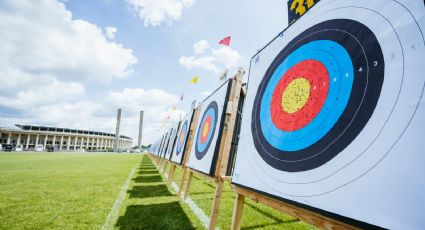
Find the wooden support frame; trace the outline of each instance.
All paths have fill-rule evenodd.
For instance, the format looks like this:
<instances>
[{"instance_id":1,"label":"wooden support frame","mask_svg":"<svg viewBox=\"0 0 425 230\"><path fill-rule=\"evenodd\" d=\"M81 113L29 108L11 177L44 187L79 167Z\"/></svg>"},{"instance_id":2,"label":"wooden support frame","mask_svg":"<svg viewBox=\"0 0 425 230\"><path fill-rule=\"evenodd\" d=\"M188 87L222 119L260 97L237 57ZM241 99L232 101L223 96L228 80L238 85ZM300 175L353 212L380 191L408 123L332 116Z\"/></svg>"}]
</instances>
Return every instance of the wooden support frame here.
<instances>
[{"instance_id":1,"label":"wooden support frame","mask_svg":"<svg viewBox=\"0 0 425 230\"><path fill-rule=\"evenodd\" d=\"M170 169L168 175L168 184L171 185L173 177L174 177L174 173L176 168L176 165L170 161L170 166L171 164Z\"/></svg>"},{"instance_id":2,"label":"wooden support frame","mask_svg":"<svg viewBox=\"0 0 425 230\"><path fill-rule=\"evenodd\" d=\"M178 193L177 191L177 196L180 197L182 192L185 185L186 174L188 170L187 164L192 146L196 129L196 127L199 117L200 109L198 108L200 107L196 108L194 112L192 121L189 127L189 131L190 133L186 141L186 146L184 158L182 161L182 175L180 183ZM186 201L187 196L186 197L186 193L184 198ZM189 175L190 181L191 183L191 178ZM190 184L188 181L189 186L190 188Z\"/></svg>"},{"instance_id":3,"label":"wooden support frame","mask_svg":"<svg viewBox=\"0 0 425 230\"><path fill-rule=\"evenodd\" d=\"M246 197L258 203L264 204L270 207L285 213L316 226L323 229L361 229L350 225L330 218L306 209L260 194L247 189L242 188L238 186L233 186L234 191L236 192L236 196L235 201L232 218L231 230L239 230L241 226L241 222L243 211L244 201L245 197Z\"/></svg>"},{"instance_id":4,"label":"wooden support frame","mask_svg":"<svg viewBox=\"0 0 425 230\"><path fill-rule=\"evenodd\" d=\"M227 103L227 108L225 108L225 115L223 132L220 140L220 144L216 163L214 176L212 177L187 168L190 172L184 195L184 199L187 199L190 192L190 187L194 173L210 179L214 180L216 184L214 199L211 211L209 228L210 230L215 229L220 208L222 193L224 182L231 179L226 173L228 165L232 141L236 120L238 106L242 88L242 79L245 73L245 72L241 67L233 78L233 82L231 86L231 89ZM184 181L182 177L182 184Z\"/></svg>"}]
</instances>

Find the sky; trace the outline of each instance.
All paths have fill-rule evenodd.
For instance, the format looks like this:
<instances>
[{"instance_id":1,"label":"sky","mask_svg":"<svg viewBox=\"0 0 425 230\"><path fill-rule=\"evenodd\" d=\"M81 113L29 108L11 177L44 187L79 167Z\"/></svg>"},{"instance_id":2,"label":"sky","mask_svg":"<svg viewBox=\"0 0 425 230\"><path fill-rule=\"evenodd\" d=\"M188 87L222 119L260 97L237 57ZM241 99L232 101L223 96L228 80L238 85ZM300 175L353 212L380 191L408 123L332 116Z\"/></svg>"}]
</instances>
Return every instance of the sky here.
<instances>
[{"instance_id":1,"label":"sky","mask_svg":"<svg viewBox=\"0 0 425 230\"><path fill-rule=\"evenodd\" d=\"M249 61L255 53L287 26L287 9L285 0L258 1L254 0L113 0L1 0L0 5L0 127L10 127L16 124L42 125L100 131L114 133L117 107L122 109L122 118L120 134L132 137L134 146L137 142L140 109L144 111L143 144L150 144L190 109L193 100L199 102L220 85L220 75L227 67L229 76L234 75L240 66L248 72ZM226 36L232 36L229 48L217 43ZM188 83L194 76L198 76L199 84Z\"/></svg>"}]
</instances>

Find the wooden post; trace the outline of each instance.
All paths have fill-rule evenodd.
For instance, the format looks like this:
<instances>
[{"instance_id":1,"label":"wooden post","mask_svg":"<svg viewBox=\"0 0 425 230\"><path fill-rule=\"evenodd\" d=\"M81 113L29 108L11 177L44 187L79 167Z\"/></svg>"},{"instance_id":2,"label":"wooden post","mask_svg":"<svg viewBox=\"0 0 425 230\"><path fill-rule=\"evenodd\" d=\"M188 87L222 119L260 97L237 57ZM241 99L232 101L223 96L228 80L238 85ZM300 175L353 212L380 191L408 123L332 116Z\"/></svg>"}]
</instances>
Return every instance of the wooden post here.
<instances>
[{"instance_id":1,"label":"wooden post","mask_svg":"<svg viewBox=\"0 0 425 230\"><path fill-rule=\"evenodd\" d=\"M219 211L221 202L221 199L223 187L223 180L219 180L221 179L217 180L215 195L213 205L212 207L210 221L209 230L214 230L216 225Z\"/></svg>"},{"instance_id":2,"label":"wooden post","mask_svg":"<svg viewBox=\"0 0 425 230\"><path fill-rule=\"evenodd\" d=\"M182 168L182 175L178 191L177 195L180 199L181 196L181 193L183 189L184 183L185 185L185 180L187 169L186 165L185 167L184 165Z\"/></svg>"},{"instance_id":3,"label":"wooden post","mask_svg":"<svg viewBox=\"0 0 425 230\"><path fill-rule=\"evenodd\" d=\"M278 200L272 198L249 190L235 186L235 192L240 195L244 196L251 199L256 202L259 202L279 211L286 213L294 217L316 226L322 229L333 229L331 230L340 229L361 229L342 222L322 215L306 209ZM233 215L236 216L235 212Z\"/></svg>"},{"instance_id":4,"label":"wooden post","mask_svg":"<svg viewBox=\"0 0 425 230\"><path fill-rule=\"evenodd\" d=\"M172 163L170 163L171 165L169 173L168 182L169 185L171 185L173 177L175 171L176 165Z\"/></svg>"},{"instance_id":5,"label":"wooden post","mask_svg":"<svg viewBox=\"0 0 425 230\"><path fill-rule=\"evenodd\" d=\"M169 162L164 159L163 164L160 171L162 173L165 175L165 171L168 163Z\"/></svg>"},{"instance_id":6,"label":"wooden post","mask_svg":"<svg viewBox=\"0 0 425 230\"><path fill-rule=\"evenodd\" d=\"M232 230L239 230L241 226L241 222L244 204L244 200L245 196L241 194L237 193L236 194L235 201L232 218L231 229Z\"/></svg>"},{"instance_id":7,"label":"wooden post","mask_svg":"<svg viewBox=\"0 0 425 230\"><path fill-rule=\"evenodd\" d=\"M220 145L220 149L215 170L216 176L221 178L225 177L226 172L228 164L233 136L237 114L237 111L240 98L240 94L242 86L242 79L245 72L241 67L235 77L234 75L232 86L228 100L227 108L225 108L226 116L224 124L224 131L222 134Z\"/></svg>"},{"instance_id":8,"label":"wooden post","mask_svg":"<svg viewBox=\"0 0 425 230\"><path fill-rule=\"evenodd\" d=\"M192 181L193 173L194 172L190 171L188 181L186 187L184 196L184 200L186 200L189 194L190 190L191 183Z\"/></svg>"}]
</instances>

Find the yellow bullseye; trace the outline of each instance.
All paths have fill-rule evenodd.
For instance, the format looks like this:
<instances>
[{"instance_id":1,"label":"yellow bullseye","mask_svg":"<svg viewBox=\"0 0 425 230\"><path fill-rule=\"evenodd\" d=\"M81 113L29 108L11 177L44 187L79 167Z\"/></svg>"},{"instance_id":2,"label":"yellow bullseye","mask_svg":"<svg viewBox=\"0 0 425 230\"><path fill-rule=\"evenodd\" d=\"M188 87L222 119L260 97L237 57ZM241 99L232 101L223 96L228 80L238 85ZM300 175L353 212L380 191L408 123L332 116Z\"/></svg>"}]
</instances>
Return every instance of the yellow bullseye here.
<instances>
[{"instance_id":1,"label":"yellow bullseye","mask_svg":"<svg viewBox=\"0 0 425 230\"><path fill-rule=\"evenodd\" d=\"M209 123L205 123L205 124L202 130L202 137L206 137L208 133L209 127Z\"/></svg>"},{"instance_id":2,"label":"yellow bullseye","mask_svg":"<svg viewBox=\"0 0 425 230\"><path fill-rule=\"evenodd\" d=\"M286 88L282 95L282 108L285 112L290 113L294 113L301 109L307 102L309 98L310 92L310 84L308 80L304 78L298 78L294 80L286 87Z\"/></svg>"}]
</instances>

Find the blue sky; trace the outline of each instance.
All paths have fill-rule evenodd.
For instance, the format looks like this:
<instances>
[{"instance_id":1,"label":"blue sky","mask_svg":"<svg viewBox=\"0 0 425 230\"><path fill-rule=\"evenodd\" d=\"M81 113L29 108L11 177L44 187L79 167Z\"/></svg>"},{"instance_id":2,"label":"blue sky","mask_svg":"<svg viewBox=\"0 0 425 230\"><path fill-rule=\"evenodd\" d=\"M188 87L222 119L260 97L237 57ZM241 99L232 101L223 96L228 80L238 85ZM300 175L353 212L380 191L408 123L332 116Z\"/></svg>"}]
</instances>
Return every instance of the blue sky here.
<instances>
[{"instance_id":1,"label":"blue sky","mask_svg":"<svg viewBox=\"0 0 425 230\"><path fill-rule=\"evenodd\" d=\"M0 126L11 126L16 123L37 124L113 132L116 107L123 107L123 124L121 133L133 137L135 143L137 135L138 113L140 109L147 111L145 122L144 143L150 143L158 136L168 116L174 121L182 114L189 110L191 102L195 99L199 101L220 84L219 75L224 68L229 67L229 75L234 74L239 66L247 69L250 57L287 26L286 0L257 1L157 0L77 0L57 1L53 0L25 1L5 0L0 5L0 67L4 67L0 72ZM230 47L219 46L218 41L229 34L232 38ZM195 75L199 76L199 84L191 84L187 82ZM184 101L179 101L180 93L184 93ZM175 105L176 111L170 109Z\"/></svg>"}]
</instances>

